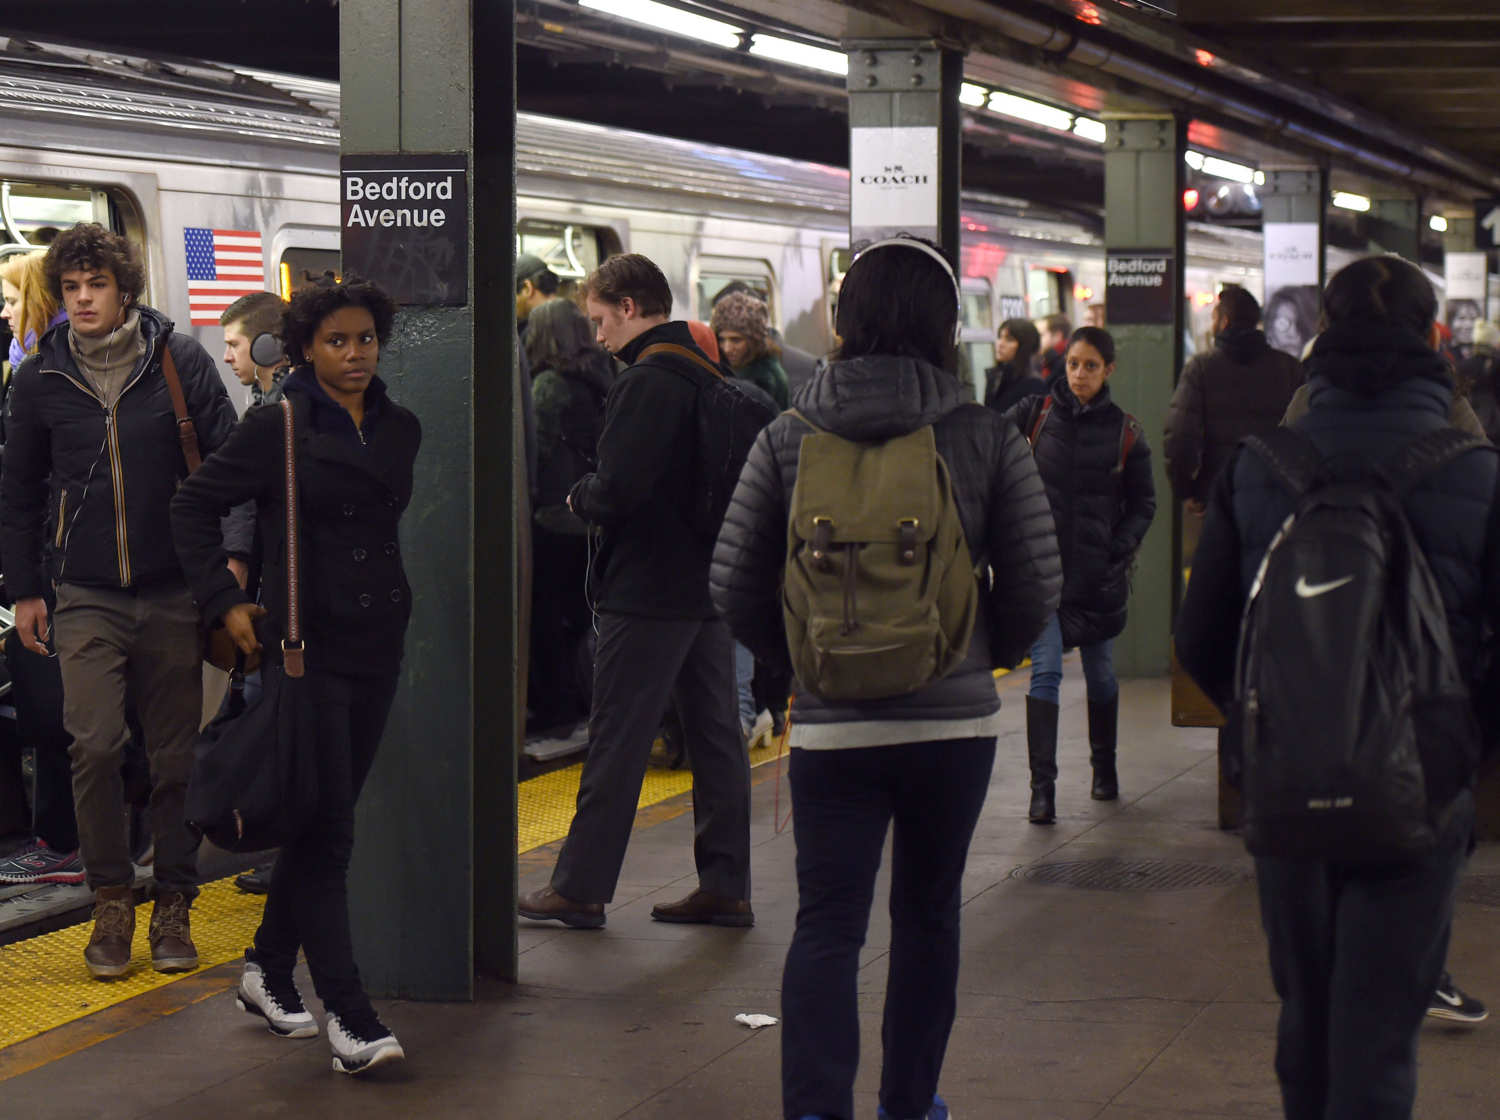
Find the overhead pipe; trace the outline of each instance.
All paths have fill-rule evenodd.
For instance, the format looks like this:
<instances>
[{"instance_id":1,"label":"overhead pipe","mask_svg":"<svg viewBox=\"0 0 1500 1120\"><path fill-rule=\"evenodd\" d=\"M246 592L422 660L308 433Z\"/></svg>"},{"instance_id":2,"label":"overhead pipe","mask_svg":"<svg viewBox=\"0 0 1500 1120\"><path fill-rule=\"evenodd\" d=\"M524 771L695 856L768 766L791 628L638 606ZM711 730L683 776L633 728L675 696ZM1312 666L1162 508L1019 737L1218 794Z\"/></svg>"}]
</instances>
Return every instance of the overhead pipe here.
<instances>
[{"instance_id":1,"label":"overhead pipe","mask_svg":"<svg viewBox=\"0 0 1500 1120\"><path fill-rule=\"evenodd\" d=\"M1298 136L1303 140L1399 177L1417 179L1452 194L1454 185L1449 177L1391 158L1358 143L1349 142L1321 128L1297 122L1129 55L1121 54L1090 35L1085 25L1070 21L1065 29L1052 21L1039 20L980 0L917 0L923 7L977 25L1043 51L1063 54L1081 64L1193 102L1202 102L1229 115ZM1461 176L1483 190L1500 186L1500 178L1492 169L1444 149L1424 144L1421 151L1427 160ZM1352 109L1348 125L1399 150L1410 150L1415 140L1375 115ZM1326 119L1328 96L1252 70L1237 62L1237 68L1276 87L1279 95Z\"/></svg>"}]
</instances>

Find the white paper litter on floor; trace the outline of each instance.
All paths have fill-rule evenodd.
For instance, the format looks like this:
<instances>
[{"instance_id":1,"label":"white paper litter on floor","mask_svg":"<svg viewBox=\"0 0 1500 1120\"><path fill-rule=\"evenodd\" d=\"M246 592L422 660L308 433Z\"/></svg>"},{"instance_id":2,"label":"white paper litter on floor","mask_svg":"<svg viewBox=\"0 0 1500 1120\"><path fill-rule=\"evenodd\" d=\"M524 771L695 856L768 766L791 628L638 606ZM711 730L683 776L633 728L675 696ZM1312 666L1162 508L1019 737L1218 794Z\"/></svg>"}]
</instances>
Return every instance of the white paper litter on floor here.
<instances>
[{"instance_id":1,"label":"white paper litter on floor","mask_svg":"<svg viewBox=\"0 0 1500 1120\"><path fill-rule=\"evenodd\" d=\"M744 1025L753 1030L776 1024L778 1019L770 1015L750 1013L740 1013L735 1016L735 1021Z\"/></svg>"}]
</instances>

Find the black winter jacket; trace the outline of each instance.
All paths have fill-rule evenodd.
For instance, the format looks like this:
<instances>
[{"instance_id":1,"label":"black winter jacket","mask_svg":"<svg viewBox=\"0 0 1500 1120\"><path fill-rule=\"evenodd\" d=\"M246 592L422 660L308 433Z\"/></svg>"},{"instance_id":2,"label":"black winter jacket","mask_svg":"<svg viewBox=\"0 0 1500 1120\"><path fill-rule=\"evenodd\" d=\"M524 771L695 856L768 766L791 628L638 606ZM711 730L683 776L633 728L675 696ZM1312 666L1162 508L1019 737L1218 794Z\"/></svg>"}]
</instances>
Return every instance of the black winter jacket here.
<instances>
[{"instance_id":1,"label":"black winter jacket","mask_svg":"<svg viewBox=\"0 0 1500 1120\"><path fill-rule=\"evenodd\" d=\"M827 363L793 398L793 407L818 426L850 440L881 441L933 424L938 452L948 466L972 560L994 574L966 659L952 673L914 694L860 704L827 702L800 691L795 698L794 720L810 723L845 723L872 720L922 721L981 717L999 708L991 668L1014 665L1025 653L1057 605L1062 578L1048 505L1025 441L995 413L967 400L955 377L914 359L873 357ZM747 460L716 547L709 579L715 604L737 637L759 660L784 671L789 665L781 596L791 495L796 481L801 441L812 429L789 412L775 419L759 436Z\"/></svg>"},{"instance_id":2,"label":"black winter jacket","mask_svg":"<svg viewBox=\"0 0 1500 1120\"><path fill-rule=\"evenodd\" d=\"M402 561L397 525L412 496L414 462L422 436L416 415L388 400L383 382L375 377L366 393L364 430L357 430L348 412L331 399L303 366L284 383L285 397L292 402L297 435L301 606L308 669L354 676L392 676L400 670L403 637L413 608ZM278 639L286 634L284 419L279 405L250 411L222 448L182 485L171 505L172 532L193 592L205 619L217 619L247 597L227 571L212 528L221 511L250 498L257 504L261 595Z\"/></svg>"},{"instance_id":3,"label":"black winter jacket","mask_svg":"<svg viewBox=\"0 0 1500 1120\"><path fill-rule=\"evenodd\" d=\"M1322 334L1309 361L1311 409L1294 427L1309 436L1326 457L1348 457L1349 463L1380 462L1426 431L1448 427L1452 388L1445 362L1416 335L1388 327L1363 326L1354 331L1337 327ZM1243 452L1236 455L1215 486L1175 633L1178 661L1222 710L1232 698L1237 635L1251 583L1268 545L1294 507L1294 497L1279 485L1259 457ZM1483 626L1500 623L1500 504L1497 500L1500 461L1492 450L1475 450L1453 461L1412 490L1405 507L1442 593L1459 662L1471 676L1476 671Z\"/></svg>"},{"instance_id":4,"label":"black winter jacket","mask_svg":"<svg viewBox=\"0 0 1500 1120\"><path fill-rule=\"evenodd\" d=\"M605 403L614 375L613 361L603 350L595 350L565 369L543 368L535 374L532 384L535 411L538 460L535 491L538 521L555 531L583 531L583 523L565 509L564 503L571 488L597 465L597 445L604 421Z\"/></svg>"},{"instance_id":5,"label":"black winter jacket","mask_svg":"<svg viewBox=\"0 0 1500 1120\"><path fill-rule=\"evenodd\" d=\"M38 351L15 372L8 401L3 476L0 480L0 544L8 592L14 600L45 596L52 581L108 588L138 587L182 579L183 572L171 542L168 504L187 470L161 362L162 348L169 346L204 457L222 445L236 424L236 414L212 359L192 337L174 334L173 323L151 307L138 307L146 353L112 410L107 409L77 367L68 344L69 324L61 322L44 336ZM243 527L221 542L231 554L246 555L250 552L248 510Z\"/></svg>"},{"instance_id":6,"label":"black winter jacket","mask_svg":"<svg viewBox=\"0 0 1500 1120\"><path fill-rule=\"evenodd\" d=\"M1183 369L1168 412L1163 449L1167 474L1177 499L1207 501L1213 482L1243 438L1277 428L1292 397L1304 379L1299 361L1290 355L1269 347L1261 330L1223 331L1216 339L1215 349L1192 358Z\"/></svg>"},{"instance_id":7,"label":"black winter jacket","mask_svg":"<svg viewBox=\"0 0 1500 1120\"><path fill-rule=\"evenodd\" d=\"M989 368L986 372L986 390L984 404L999 413L1004 413L1027 397L1045 395L1047 391L1046 382L1027 371L1017 370L1011 362L1005 362Z\"/></svg>"},{"instance_id":8,"label":"black winter jacket","mask_svg":"<svg viewBox=\"0 0 1500 1120\"><path fill-rule=\"evenodd\" d=\"M1087 405L1079 404L1064 376L1049 382L1050 398L1029 397L1008 414L1025 438L1029 438L1048 398L1054 402L1038 435L1034 451L1055 520L1064 576L1059 618L1066 647L1093 644L1116 636L1124 628L1129 591L1129 567L1154 517L1155 501L1149 450L1144 435L1139 433L1122 468L1121 455L1126 414L1112 402L1107 383Z\"/></svg>"},{"instance_id":9,"label":"black winter jacket","mask_svg":"<svg viewBox=\"0 0 1500 1120\"><path fill-rule=\"evenodd\" d=\"M602 540L590 584L600 611L665 618L710 619L715 615L708 591L708 568L712 547L689 523L693 497L697 390L693 382L665 367L681 359L655 354L648 364L635 364L640 351L655 343L672 343L701 353L684 321L673 321L651 328L622 349L616 356L631 366L617 377L607 399L604 427L598 445L598 469L580 480L570 493L573 511L586 521L603 528Z\"/></svg>"}]
</instances>

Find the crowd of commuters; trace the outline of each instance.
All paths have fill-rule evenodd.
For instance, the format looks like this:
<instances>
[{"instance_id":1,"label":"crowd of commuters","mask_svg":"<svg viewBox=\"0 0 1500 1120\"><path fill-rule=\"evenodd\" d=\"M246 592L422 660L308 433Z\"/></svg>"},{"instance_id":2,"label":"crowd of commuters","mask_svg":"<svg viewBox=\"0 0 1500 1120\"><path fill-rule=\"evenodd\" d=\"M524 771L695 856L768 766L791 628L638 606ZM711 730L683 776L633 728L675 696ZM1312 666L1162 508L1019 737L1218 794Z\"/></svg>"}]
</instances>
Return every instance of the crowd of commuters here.
<instances>
[{"instance_id":1,"label":"crowd of commuters","mask_svg":"<svg viewBox=\"0 0 1500 1120\"><path fill-rule=\"evenodd\" d=\"M571 827L547 886L518 900L522 917L596 930L616 889L653 741L667 718L679 724L694 782L696 889L650 912L660 922L751 927L749 741L787 735L796 848L798 916L783 975L782 1099L786 1120L851 1118L859 1047L857 976L883 845L892 834L891 947L882 1032L881 1118L947 1120L938 1082L956 1011L962 875L1003 727L992 670L1032 661L1025 711L1031 823L1055 822L1062 654L1081 652L1094 799L1120 796L1118 692L1111 644L1125 626L1133 562L1157 510L1146 427L1111 400L1116 342L1102 326L1007 319L979 402L958 377L959 280L937 248L904 236L863 248L842 280L833 353L790 378L766 299L739 281L715 295L707 323L675 319L668 278L645 256L613 256L568 293L545 261L524 254L515 265L533 530L532 725L554 732L588 717L588 750ZM346 888L356 803L385 729L412 607L398 540L422 430L375 373L397 310L380 288L354 278L241 298L223 313L224 361L257 405L240 422L208 353L142 300L145 268L129 240L87 223L0 267L13 343L5 393L0 545L16 627L7 648L21 737L37 751L32 843L0 862L0 883L87 882L95 897L85 968L101 980L131 971L135 922L132 753L145 756L154 898L148 940L154 969L192 970L197 839L184 819L184 798L202 703L199 623L221 623L242 653L277 658L288 632L284 417L292 417L309 688L316 700L318 803L303 832L248 882L269 895L236 992L240 1007L286 1038L320 1032L292 977L300 951L322 1004L336 1069L357 1074L404 1056L365 993L354 957ZM1305 367L1267 337L1258 300L1231 284L1214 305L1212 349L1190 359L1177 383L1161 444L1193 571L1175 635L1181 663L1231 720L1219 744L1229 772L1245 757L1234 641L1261 570L1304 498L1244 442L1290 425L1322 461L1319 477L1357 483L1416 437L1454 425L1477 436L1399 497L1437 582L1458 666L1474 682L1500 615L1500 467L1482 434L1496 435L1497 330L1481 319L1458 369L1441 352L1437 300L1419 269L1384 256L1349 266L1330 282ZM1476 1023L1486 1014L1444 971L1456 880L1473 838L1472 772L1457 774L1420 858L1375 863L1256 854L1261 909L1281 1011L1276 1062L1287 1117L1410 1115L1417 1027L1426 1013ZM716 534L699 524L705 377L723 380L764 415ZM899 460L935 515L869 528L869 493L848 482ZM874 687L839 664L886 672L880 650L922 648L903 685ZM193 470L168 416L176 380L204 458ZM815 597L825 575L843 589L830 626ZM939 598L914 615L900 595L907 583ZM932 579L898 577L926 563Z\"/></svg>"}]
</instances>

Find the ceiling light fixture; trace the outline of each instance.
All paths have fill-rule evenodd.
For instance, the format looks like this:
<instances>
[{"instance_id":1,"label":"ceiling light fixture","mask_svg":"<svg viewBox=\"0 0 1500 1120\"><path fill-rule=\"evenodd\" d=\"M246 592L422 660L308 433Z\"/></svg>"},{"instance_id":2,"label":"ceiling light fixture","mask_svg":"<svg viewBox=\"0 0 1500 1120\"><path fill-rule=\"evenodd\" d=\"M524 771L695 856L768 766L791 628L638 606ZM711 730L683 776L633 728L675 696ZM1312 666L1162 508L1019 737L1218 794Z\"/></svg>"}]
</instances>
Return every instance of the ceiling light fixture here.
<instances>
[{"instance_id":1,"label":"ceiling light fixture","mask_svg":"<svg viewBox=\"0 0 1500 1120\"><path fill-rule=\"evenodd\" d=\"M1357 212L1368 212L1372 206L1371 200L1367 197L1347 192L1339 191L1333 193L1332 206Z\"/></svg>"},{"instance_id":2,"label":"ceiling light fixture","mask_svg":"<svg viewBox=\"0 0 1500 1120\"><path fill-rule=\"evenodd\" d=\"M732 49L739 47L744 29L723 21L702 16L650 0L577 0L580 7L592 9L665 32Z\"/></svg>"},{"instance_id":3,"label":"ceiling light fixture","mask_svg":"<svg viewBox=\"0 0 1500 1120\"><path fill-rule=\"evenodd\" d=\"M848 57L844 53L766 34L754 34L748 52L755 56L842 76L848 75Z\"/></svg>"}]
</instances>

